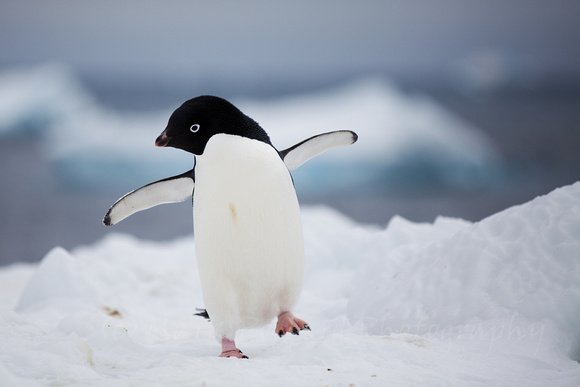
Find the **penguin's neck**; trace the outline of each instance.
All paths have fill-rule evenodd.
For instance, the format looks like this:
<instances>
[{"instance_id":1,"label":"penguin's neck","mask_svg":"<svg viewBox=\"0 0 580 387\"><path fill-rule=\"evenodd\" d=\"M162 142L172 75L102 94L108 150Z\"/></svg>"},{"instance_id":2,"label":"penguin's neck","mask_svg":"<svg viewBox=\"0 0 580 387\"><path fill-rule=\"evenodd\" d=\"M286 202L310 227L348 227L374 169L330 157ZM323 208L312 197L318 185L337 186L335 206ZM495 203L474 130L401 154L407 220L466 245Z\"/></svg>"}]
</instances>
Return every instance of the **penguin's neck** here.
<instances>
[{"instance_id":1,"label":"penguin's neck","mask_svg":"<svg viewBox=\"0 0 580 387\"><path fill-rule=\"evenodd\" d=\"M273 146L263 141L241 136L220 133L211 137L207 143L203 154L196 156L196 167L203 166L211 166L212 169L228 168L232 168L236 169L244 165L248 167L254 166L259 169L273 162L272 158L274 157L274 162L283 162Z\"/></svg>"}]
</instances>

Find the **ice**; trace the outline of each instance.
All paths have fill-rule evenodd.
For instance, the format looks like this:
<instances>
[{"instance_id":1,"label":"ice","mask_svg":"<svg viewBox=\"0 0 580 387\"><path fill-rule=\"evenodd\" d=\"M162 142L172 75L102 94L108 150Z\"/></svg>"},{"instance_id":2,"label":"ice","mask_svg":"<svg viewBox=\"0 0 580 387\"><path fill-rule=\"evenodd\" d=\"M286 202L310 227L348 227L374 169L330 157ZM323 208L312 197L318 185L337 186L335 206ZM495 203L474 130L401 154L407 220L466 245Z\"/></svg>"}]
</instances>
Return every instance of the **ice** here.
<instances>
[{"instance_id":1,"label":"ice","mask_svg":"<svg viewBox=\"0 0 580 387\"><path fill-rule=\"evenodd\" d=\"M71 116L79 114L94 105L93 99L84 89L76 79L71 70L61 64L49 63L44 65L6 69L0 72L0 136L11 132L37 133L41 133L54 123L66 120Z\"/></svg>"},{"instance_id":2,"label":"ice","mask_svg":"<svg viewBox=\"0 0 580 387\"><path fill-rule=\"evenodd\" d=\"M246 385L263 386L283 383L290 386L331 385L477 385L575 386L580 379L580 239L580 181L475 223L440 216L432 223L414 223L396 216L383 228L358 223L327 207L305 207L303 215L307 261L305 287L295 315L307 320L313 331L280 338L274 333L274 322L263 328L238 332L237 343L251 359L218 359L219 348L210 323L192 315L203 305L191 236L167 242L152 242L113 232L101 242L67 251L56 246L39 264L4 267L0 271L0 385Z\"/></svg>"},{"instance_id":3,"label":"ice","mask_svg":"<svg viewBox=\"0 0 580 387\"><path fill-rule=\"evenodd\" d=\"M488 182L501 160L495 147L481 131L456 117L428 97L404 93L384 78L361 78L326 90L267 100L240 98L231 101L263 126L278 149L282 150L316 134L341 129L355 130L359 135L359 142L347 152L331 151L301 167L296 173L301 192L307 193L340 189L344 191L363 184L368 187L409 182L416 184L431 182L459 187ZM21 135L27 131L36 133L43 139L48 157L64 181L74 186L92 189L115 189L115 185L136 186L186 171L193 165L192 155L183 152L160 150L153 146L154 140L165 127L171 112L185 101L177 101L166 109L143 112L127 112L115 111L100 105L65 66L52 65L6 70L0 74L0 134Z\"/></svg>"},{"instance_id":4,"label":"ice","mask_svg":"<svg viewBox=\"0 0 580 387\"><path fill-rule=\"evenodd\" d=\"M295 174L300 177L300 192L310 193L322 190L346 190L362 186L368 187L403 184L422 184L427 181L457 187L463 187L487 182L500 163L500 157L494 146L479 130L448 112L429 97L405 94L384 78L364 78L333 88L315 93L283 98L271 101L259 101L241 100L238 104L241 109L260 123L269 133L275 145L285 147L296 143L317 133L340 129L349 129L358 132L359 140L348 152L330 152L298 169Z\"/></svg>"},{"instance_id":5,"label":"ice","mask_svg":"<svg viewBox=\"0 0 580 387\"><path fill-rule=\"evenodd\" d=\"M360 79L337 87L311 94L288 97L270 101L240 101L239 105L242 110L259 121L266 128L270 128L272 135L277 141L288 144L293 144L315 133L340 129L348 129L360 132L358 147L350 152L329 154L329 161L335 162L344 161L381 162L392 163L402 158L416 156L417 152L428 150L443 158L447 153L471 163L481 163L496 156L494 148L487 138L474 127L452 115L426 96L416 96L404 94L392 84L382 77Z\"/></svg>"}]
</instances>

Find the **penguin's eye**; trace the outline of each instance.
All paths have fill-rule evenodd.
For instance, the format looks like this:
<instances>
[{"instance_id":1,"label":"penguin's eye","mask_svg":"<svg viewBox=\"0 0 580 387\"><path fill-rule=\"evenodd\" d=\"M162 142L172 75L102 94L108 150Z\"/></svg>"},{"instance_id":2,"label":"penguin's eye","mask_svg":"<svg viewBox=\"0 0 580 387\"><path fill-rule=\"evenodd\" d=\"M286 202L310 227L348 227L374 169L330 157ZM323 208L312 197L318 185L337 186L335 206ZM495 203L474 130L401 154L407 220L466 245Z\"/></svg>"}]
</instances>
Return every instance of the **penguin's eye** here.
<instances>
[{"instance_id":1,"label":"penguin's eye","mask_svg":"<svg viewBox=\"0 0 580 387\"><path fill-rule=\"evenodd\" d=\"M193 133L195 133L199 131L200 127L200 125L198 124L194 124L190 127L190 131Z\"/></svg>"}]
</instances>

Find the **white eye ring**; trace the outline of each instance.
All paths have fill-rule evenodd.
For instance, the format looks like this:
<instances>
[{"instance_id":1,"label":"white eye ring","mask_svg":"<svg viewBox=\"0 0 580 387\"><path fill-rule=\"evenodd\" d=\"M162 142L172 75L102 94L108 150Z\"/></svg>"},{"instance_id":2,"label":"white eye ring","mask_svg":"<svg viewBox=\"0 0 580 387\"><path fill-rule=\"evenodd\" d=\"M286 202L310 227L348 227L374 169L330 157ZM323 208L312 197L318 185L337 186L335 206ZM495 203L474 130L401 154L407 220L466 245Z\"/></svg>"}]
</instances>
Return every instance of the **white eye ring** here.
<instances>
[{"instance_id":1,"label":"white eye ring","mask_svg":"<svg viewBox=\"0 0 580 387\"><path fill-rule=\"evenodd\" d=\"M195 133L199 131L200 127L200 125L198 124L194 124L190 127L190 131L193 133Z\"/></svg>"}]
</instances>

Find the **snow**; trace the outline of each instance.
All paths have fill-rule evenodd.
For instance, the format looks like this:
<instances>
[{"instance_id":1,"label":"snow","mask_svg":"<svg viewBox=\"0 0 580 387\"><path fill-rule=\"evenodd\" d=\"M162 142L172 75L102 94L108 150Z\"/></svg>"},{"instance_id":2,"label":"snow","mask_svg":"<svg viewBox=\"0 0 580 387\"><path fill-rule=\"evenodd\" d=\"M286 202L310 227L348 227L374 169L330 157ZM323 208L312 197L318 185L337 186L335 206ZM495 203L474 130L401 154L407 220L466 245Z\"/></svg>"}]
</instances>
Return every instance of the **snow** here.
<instances>
[{"instance_id":1,"label":"snow","mask_svg":"<svg viewBox=\"0 0 580 387\"><path fill-rule=\"evenodd\" d=\"M359 136L358 144L347 152L331 152L303 166L296 172L301 178L300 191L306 193L346 189L361 184L369 186L385 184L385 180L412 179L415 183L423 181L426 169L431 179L439 179L443 183L458 187L487 181L501 161L496 148L481 131L450 113L430 98L404 93L383 77L356 79L340 86L315 92L268 100L240 98L231 101L264 127L280 151L316 134L341 129L355 130ZM154 147L153 142L165 127L171 112L185 101L175 101L175 106L146 112L119 112L101 106L66 67L50 64L36 67L8 69L0 73L0 136L40 133L49 159L63 179L72 185L93 189L118 184L138 186L167 176L168 171L177 174L185 171L183 165L192 165L191 155L183 152L166 152ZM404 167L405 173L395 172Z\"/></svg>"},{"instance_id":2,"label":"snow","mask_svg":"<svg viewBox=\"0 0 580 387\"><path fill-rule=\"evenodd\" d=\"M303 215L307 262L305 287L295 315L307 320L313 331L280 338L274 333L274 322L263 328L240 331L236 341L250 360L217 358L220 348L207 321L192 315L203 306L191 237L161 243L137 239L132 236L112 233L100 242L68 251L56 246L39 264L10 266L0 269L0 385L219 385L288 386L361 385L575 386L580 379L580 181L475 223L440 216L432 223L414 223L395 216L384 229L354 222L328 207L305 207Z\"/></svg>"}]
</instances>

